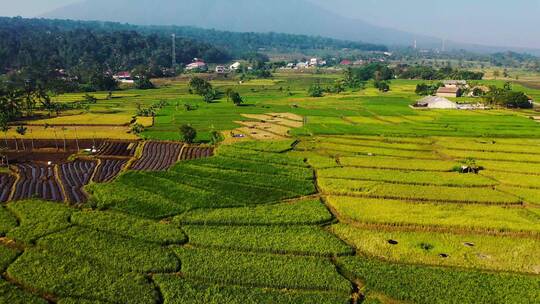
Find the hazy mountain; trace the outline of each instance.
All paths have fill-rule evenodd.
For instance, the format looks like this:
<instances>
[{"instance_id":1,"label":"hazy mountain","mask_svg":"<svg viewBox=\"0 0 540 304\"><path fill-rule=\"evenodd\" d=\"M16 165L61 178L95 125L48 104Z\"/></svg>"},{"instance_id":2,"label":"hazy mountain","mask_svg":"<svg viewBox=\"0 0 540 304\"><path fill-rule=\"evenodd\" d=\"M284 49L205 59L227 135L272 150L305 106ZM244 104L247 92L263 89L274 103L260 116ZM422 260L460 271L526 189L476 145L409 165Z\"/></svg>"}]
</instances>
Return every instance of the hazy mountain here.
<instances>
[{"instance_id":1,"label":"hazy mountain","mask_svg":"<svg viewBox=\"0 0 540 304\"><path fill-rule=\"evenodd\" d=\"M87 0L82 2L67 6L48 13L43 17L52 18L63 18L83 20L91 20L114 21L145 25L186 25L232 31L277 32L326 36L335 38L351 40L359 40L374 43L411 45L414 39L418 39L421 44L440 44L439 40L432 38L419 36L399 31L371 25L360 20L345 18L304 0L162 0L158 1L142 0Z\"/></svg>"},{"instance_id":2,"label":"hazy mountain","mask_svg":"<svg viewBox=\"0 0 540 304\"><path fill-rule=\"evenodd\" d=\"M358 19L344 17L321 7L308 0L147 0L86 0L60 8L42 16L52 18L84 20L115 21L143 25L171 25L190 26L240 32L274 32L312 35L390 45L412 45L414 40L418 41L418 46L424 48L440 48L442 44L442 39L433 37L409 33L393 29L373 25ZM464 49L484 53L498 52L509 50L539 54L540 50L519 48L486 46L447 41L446 45L447 49Z\"/></svg>"}]
</instances>

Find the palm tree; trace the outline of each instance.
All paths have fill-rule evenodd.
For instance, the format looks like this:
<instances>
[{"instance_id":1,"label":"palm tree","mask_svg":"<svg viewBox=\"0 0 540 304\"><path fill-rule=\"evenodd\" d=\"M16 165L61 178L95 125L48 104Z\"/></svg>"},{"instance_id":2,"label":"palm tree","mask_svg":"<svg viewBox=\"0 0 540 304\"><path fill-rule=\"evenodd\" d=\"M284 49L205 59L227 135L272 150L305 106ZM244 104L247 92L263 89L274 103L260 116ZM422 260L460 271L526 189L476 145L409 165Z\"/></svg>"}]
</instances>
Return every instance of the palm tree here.
<instances>
[{"instance_id":1,"label":"palm tree","mask_svg":"<svg viewBox=\"0 0 540 304\"><path fill-rule=\"evenodd\" d=\"M32 129L29 129L30 133L31 142L32 148L32 152L35 148L34 145L34 137L33 139Z\"/></svg>"},{"instance_id":2,"label":"palm tree","mask_svg":"<svg viewBox=\"0 0 540 304\"><path fill-rule=\"evenodd\" d=\"M53 112L54 112L56 108L56 104L49 99L51 98L47 98L43 100L42 99L41 103L44 109L46 109L48 113L49 118L51 117Z\"/></svg>"},{"instance_id":3,"label":"palm tree","mask_svg":"<svg viewBox=\"0 0 540 304\"><path fill-rule=\"evenodd\" d=\"M4 139L6 148L9 149L8 141L7 137L7 133L10 129L10 128L7 121L4 116L0 116L0 129L4 134Z\"/></svg>"},{"instance_id":4,"label":"palm tree","mask_svg":"<svg viewBox=\"0 0 540 304\"><path fill-rule=\"evenodd\" d=\"M3 154L2 151L4 150L8 150L5 148L1 148L0 151L0 165L3 165L3 161L5 160L5 164L8 168L9 166L9 160L7 154Z\"/></svg>"},{"instance_id":5,"label":"palm tree","mask_svg":"<svg viewBox=\"0 0 540 304\"><path fill-rule=\"evenodd\" d=\"M20 135L21 135L21 139L23 150L24 152L26 149L23 137L25 136L27 131L27 127L26 127L22 125L16 128L16 132Z\"/></svg>"},{"instance_id":6,"label":"palm tree","mask_svg":"<svg viewBox=\"0 0 540 304\"><path fill-rule=\"evenodd\" d=\"M58 143L57 141L58 139L56 130L53 126L53 132L55 140L55 144L57 152L59 149ZM46 124L45 128L49 127Z\"/></svg>"},{"instance_id":7,"label":"palm tree","mask_svg":"<svg viewBox=\"0 0 540 304\"><path fill-rule=\"evenodd\" d=\"M68 150L67 149L66 144L66 132L67 128L63 127L62 129L63 133L63 137L64 151Z\"/></svg>"},{"instance_id":8,"label":"palm tree","mask_svg":"<svg viewBox=\"0 0 540 304\"><path fill-rule=\"evenodd\" d=\"M78 153L80 150L80 148L78 138L77 128L75 126L74 130L75 132L75 136L77 148Z\"/></svg>"}]
</instances>

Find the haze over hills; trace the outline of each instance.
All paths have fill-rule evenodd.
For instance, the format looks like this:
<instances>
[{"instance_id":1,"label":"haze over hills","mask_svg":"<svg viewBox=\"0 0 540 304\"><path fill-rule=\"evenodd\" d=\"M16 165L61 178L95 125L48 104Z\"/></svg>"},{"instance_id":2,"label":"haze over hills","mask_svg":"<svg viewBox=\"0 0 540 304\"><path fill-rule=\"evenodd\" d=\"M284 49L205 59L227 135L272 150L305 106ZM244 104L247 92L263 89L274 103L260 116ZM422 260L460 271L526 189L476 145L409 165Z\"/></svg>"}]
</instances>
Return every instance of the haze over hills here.
<instances>
[{"instance_id":1,"label":"haze over hills","mask_svg":"<svg viewBox=\"0 0 540 304\"><path fill-rule=\"evenodd\" d=\"M337 13L327 10L308 0L162 0L158 2L147 0L117 0L112 2L107 0L85 0L52 11L42 16L48 18L84 20L115 21L143 25L170 25L191 26L241 32L275 32L323 36L341 39L363 41L371 43L380 43L388 45L412 45L415 39L420 47L431 48L440 48L442 44L441 38L420 35L374 25L361 20L342 16ZM445 44L448 49L464 49L480 52L496 52L509 50L539 54L540 51L520 48L480 46L449 41Z\"/></svg>"},{"instance_id":2,"label":"haze over hills","mask_svg":"<svg viewBox=\"0 0 540 304\"><path fill-rule=\"evenodd\" d=\"M373 43L394 44L405 44L410 45L415 38L424 43L441 43L438 39L419 36L396 30L375 26L362 21L343 17L324 9L305 0L201 0L161 0L157 5L155 1L143 0L119 0L112 2L105 0L87 0L55 10L42 16L49 18L65 18L83 20L91 20L114 21L145 25L186 25L232 31L275 32L317 35L349 40L359 40Z\"/></svg>"}]
</instances>

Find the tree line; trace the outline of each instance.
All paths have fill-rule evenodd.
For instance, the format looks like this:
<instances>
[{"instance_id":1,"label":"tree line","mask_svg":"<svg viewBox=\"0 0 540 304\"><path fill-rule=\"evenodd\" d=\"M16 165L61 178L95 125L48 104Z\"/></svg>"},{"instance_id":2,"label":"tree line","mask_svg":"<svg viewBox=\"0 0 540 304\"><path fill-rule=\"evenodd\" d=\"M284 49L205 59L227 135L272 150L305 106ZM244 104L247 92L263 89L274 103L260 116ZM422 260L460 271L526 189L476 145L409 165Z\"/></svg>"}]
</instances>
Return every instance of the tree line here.
<instances>
[{"instance_id":1,"label":"tree line","mask_svg":"<svg viewBox=\"0 0 540 304\"><path fill-rule=\"evenodd\" d=\"M439 80L447 79L466 80L482 80L484 76L484 72L478 72L465 70L455 69L451 67L445 67L438 69L428 66L421 65L415 66L401 65L396 67L394 71L398 78L405 79Z\"/></svg>"},{"instance_id":2,"label":"tree line","mask_svg":"<svg viewBox=\"0 0 540 304\"><path fill-rule=\"evenodd\" d=\"M144 66L153 73L157 74L162 72L164 68L171 68L172 63L171 44L171 37L165 33L143 33L128 29L115 30L101 27L96 23L87 23L71 21L13 18L0 18L0 74L8 73L13 81L29 79L43 82L49 87L54 87L55 82L62 84L64 90L76 90L78 85L90 86L82 89L89 91L95 89L104 90L115 89L110 77L104 75L126 70L131 70L138 66ZM181 63L189 63L195 58L200 58L213 62L222 62L230 60L231 56L225 51L207 43L181 37L176 39L176 62Z\"/></svg>"}]
</instances>

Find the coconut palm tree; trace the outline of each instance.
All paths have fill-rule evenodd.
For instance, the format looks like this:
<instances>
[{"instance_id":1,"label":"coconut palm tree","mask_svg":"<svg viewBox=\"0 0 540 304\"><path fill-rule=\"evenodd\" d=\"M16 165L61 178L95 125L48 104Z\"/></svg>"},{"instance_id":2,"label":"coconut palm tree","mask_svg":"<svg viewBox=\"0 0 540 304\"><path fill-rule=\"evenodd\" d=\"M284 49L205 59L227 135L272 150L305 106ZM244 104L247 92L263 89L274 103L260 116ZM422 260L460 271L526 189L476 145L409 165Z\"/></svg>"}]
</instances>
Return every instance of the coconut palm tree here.
<instances>
[{"instance_id":1,"label":"coconut palm tree","mask_svg":"<svg viewBox=\"0 0 540 304\"><path fill-rule=\"evenodd\" d=\"M6 149L9 149L8 141L7 137L7 133L10 129L7 119L3 116L0 116L0 129L4 134L4 138Z\"/></svg>"},{"instance_id":2,"label":"coconut palm tree","mask_svg":"<svg viewBox=\"0 0 540 304\"><path fill-rule=\"evenodd\" d=\"M23 150L24 152L26 149L24 140L24 136L25 136L27 131L27 127L26 127L22 125L16 128L16 132L20 135L21 135L21 139Z\"/></svg>"},{"instance_id":3,"label":"coconut palm tree","mask_svg":"<svg viewBox=\"0 0 540 304\"><path fill-rule=\"evenodd\" d=\"M63 127L62 129L63 133L63 137L64 151L68 150L67 149L66 140L66 132L67 128Z\"/></svg>"}]
</instances>

